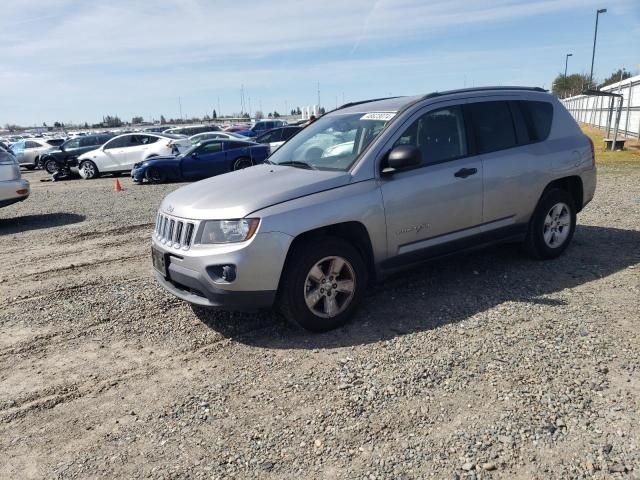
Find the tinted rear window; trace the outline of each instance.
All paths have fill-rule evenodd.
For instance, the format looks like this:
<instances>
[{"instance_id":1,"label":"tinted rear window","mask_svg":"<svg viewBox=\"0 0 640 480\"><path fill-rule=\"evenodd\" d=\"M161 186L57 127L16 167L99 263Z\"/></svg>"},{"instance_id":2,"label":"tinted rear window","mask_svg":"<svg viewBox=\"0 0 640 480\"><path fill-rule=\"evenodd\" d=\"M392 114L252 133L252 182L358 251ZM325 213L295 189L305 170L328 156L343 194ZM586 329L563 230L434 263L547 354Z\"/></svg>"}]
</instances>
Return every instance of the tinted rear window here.
<instances>
[{"instance_id":1,"label":"tinted rear window","mask_svg":"<svg viewBox=\"0 0 640 480\"><path fill-rule=\"evenodd\" d=\"M476 144L478 153L487 153L515 147L517 144L513 122L508 102L504 101L492 101L468 104L467 107L474 128Z\"/></svg>"},{"instance_id":2,"label":"tinted rear window","mask_svg":"<svg viewBox=\"0 0 640 480\"><path fill-rule=\"evenodd\" d=\"M524 116L527 126L530 138L532 142L537 142L545 140L549 135L552 123L553 115L553 107L551 103L538 101L518 101L519 106Z\"/></svg>"}]
</instances>

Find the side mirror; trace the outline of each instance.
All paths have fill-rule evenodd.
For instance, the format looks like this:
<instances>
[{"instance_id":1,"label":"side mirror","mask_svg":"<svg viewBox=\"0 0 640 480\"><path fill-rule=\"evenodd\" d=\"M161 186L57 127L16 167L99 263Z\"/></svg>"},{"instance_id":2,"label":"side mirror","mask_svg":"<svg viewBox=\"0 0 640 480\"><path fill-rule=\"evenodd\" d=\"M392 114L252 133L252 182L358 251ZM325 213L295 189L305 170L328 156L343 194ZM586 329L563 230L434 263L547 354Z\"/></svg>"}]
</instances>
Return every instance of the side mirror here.
<instances>
[{"instance_id":1,"label":"side mirror","mask_svg":"<svg viewBox=\"0 0 640 480\"><path fill-rule=\"evenodd\" d=\"M411 145L399 145L389 152L385 167L382 172L384 174L391 174L398 170L404 169L419 165L422 161L422 155L420 149Z\"/></svg>"}]
</instances>

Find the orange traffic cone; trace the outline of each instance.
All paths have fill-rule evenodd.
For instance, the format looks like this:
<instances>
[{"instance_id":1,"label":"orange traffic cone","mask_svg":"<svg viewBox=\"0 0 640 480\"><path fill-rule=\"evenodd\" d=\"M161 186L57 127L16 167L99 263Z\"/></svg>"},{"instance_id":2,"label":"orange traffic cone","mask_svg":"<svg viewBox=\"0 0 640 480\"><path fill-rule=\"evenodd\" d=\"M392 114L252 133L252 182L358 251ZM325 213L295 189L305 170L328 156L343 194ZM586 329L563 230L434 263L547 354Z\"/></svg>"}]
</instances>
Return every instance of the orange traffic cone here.
<instances>
[{"instance_id":1,"label":"orange traffic cone","mask_svg":"<svg viewBox=\"0 0 640 480\"><path fill-rule=\"evenodd\" d=\"M121 192L123 190L121 185L118 178L117 180L116 178L115 182L114 191L117 192Z\"/></svg>"}]
</instances>

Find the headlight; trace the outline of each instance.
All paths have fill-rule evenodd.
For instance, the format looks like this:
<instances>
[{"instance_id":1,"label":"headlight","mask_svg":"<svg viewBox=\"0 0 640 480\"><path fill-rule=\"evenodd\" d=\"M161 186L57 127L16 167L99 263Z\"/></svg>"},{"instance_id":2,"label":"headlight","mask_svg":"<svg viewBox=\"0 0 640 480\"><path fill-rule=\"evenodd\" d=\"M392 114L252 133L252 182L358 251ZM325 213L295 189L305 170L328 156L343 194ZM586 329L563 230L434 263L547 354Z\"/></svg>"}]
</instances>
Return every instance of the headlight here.
<instances>
[{"instance_id":1,"label":"headlight","mask_svg":"<svg viewBox=\"0 0 640 480\"><path fill-rule=\"evenodd\" d=\"M205 244L232 243L245 241L250 239L256 231L259 224L259 219L222 220L208 221L204 222L204 226L201 234L200 243Z\"/></svg>"}]
</instances>

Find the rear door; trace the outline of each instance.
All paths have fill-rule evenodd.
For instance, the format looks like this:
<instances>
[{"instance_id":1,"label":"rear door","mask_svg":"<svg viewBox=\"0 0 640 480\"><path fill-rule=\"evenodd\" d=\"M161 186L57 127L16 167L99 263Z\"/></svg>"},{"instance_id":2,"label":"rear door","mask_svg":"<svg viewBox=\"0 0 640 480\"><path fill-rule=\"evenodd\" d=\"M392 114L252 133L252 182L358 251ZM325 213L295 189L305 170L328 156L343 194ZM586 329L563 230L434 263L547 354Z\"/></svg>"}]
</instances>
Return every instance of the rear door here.
<instances>
[{"instance_id":1,"label":"rear door","mask_svg":"<svg viewBox=\"0 0 640 480\"><path fill-rule=\"evenodd\" d=\"M537 143L532 138L525 119L526 112L521 109L519 100L492 99L469 100L465 108L472 123L477 151L481 154L483 162L484 180L483 215L484 230L489 231L502 230L505 235L511 232L515 234L524 232L530 215L537 202L540 192L538 172L546 170L544 166L548 156L547 147L543 142Z\"/></svg>"},{"instance_id":2,"label":"rear door","mask_svg":"<svg viewBox=\"0 0 640 480\"><path fill-rule=\"evenodd\" d=\"M451 242L457 242L478 233L482 218L482 161L470 148L462 106L452 103L445 106L427 107L417 112L405 124L404 130L390 147L401 145L412 145L420 149L423 158L420 166L381 177L381 189L383 195L387 227L388 254L399 264L412 262L419 257L437 255L458 247Z\"/></svg>"},{"instance_id":3,"label":"rear door","mask_svg":"<svg viewBox=\"0 0 640 480\"><path fill-rule=\"evenodd\" d=\"M197 180L210 177L227 171L225 159L225 153L222 141L211 141L199 147L189 154L183 157L181 163L182 175L185 180Z\"/></svg>"}]
</instances>

